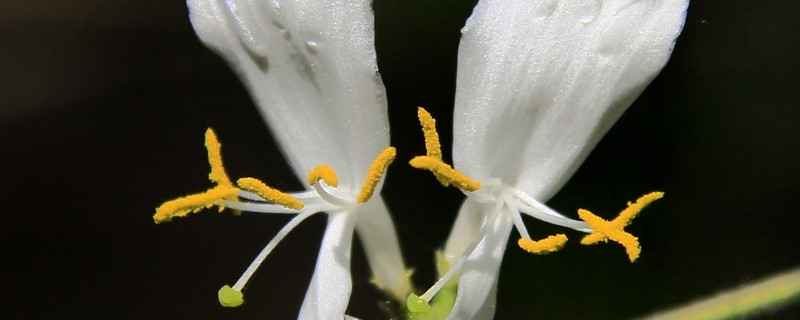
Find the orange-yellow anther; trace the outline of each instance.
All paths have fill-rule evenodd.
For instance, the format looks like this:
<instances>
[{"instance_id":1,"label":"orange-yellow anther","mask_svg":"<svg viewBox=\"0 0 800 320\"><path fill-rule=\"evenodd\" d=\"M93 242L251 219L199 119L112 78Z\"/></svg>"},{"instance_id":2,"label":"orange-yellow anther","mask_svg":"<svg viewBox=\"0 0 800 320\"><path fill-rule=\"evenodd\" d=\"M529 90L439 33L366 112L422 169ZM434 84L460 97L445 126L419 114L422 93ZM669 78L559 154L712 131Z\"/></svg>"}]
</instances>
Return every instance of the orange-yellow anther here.
<instances>
[{"instance_id":1,"label":"orange-yellow anther","mask_svg":"<svg viewBox=\"0 0 800 320\"><path fill-rule=\"evenodd\" d=\"M207 149L208 159L211 169L209 176L210 180L220 185L234 186L233 185L224 169L221 156L221 145L212 129L209 127L205 133L205 145Z\"/></svg>"},{"instance_id":2,"label":"orange-yellow anther","mask_svg":"<svg viewBox=\"0 0 800 320\"><path fill-rule=\"evenodd\" d=\"M363 203L369 200L373 194L375 189L385 172L387 168L393 161L396 155L396 149L393 147L386 147L372 163L370 167L364 182L357 197L357 203Z\"/></svg>"},{"instance_id":3,"label":"orange-yellow anther","mask_svg":"<svg viewBox=\"0 0 800 320\"><path fill-rule=\"evenodd\" d=\"M409 162L414 167L420 169L425 169L431 171L439 182L444 186L448 186L453 185L463 190L472 192L481 188L481 185L467 176L457 171L443 161L438 132L436 131L435 120L423 107L418 107L418 117L423 131L426 149L426 156L417 156Z\"/></svg>"},{"instance_id":4,"label":"orange-yellow anther","mask_svg":"<svg viewBox=\"0 0 800 320\"><path fill-rule=\"evenodd\" d=\"M220 185L202 193L194 194L168 201L164 203L156 209L156 213L153 217L155 222L158 223L171 221L175 217L184 217L190 213L196 213L203 209L210 208L214 206L218 206L221 212L224 208L224 200L235 200L238 194L239 190L233 187Z\"/></svg>"},{"instance_id":5,"label":"orange-yellow anther","mask_svg":"<svg viewBox=\"0 0 800 320\"><path fill-rule=\"evenodd\" d=\"M335 172L332 168L327 165L320 165L310 171L307 177L307 182L310 186L316 184L319 180L323 180L327 185L334 187L338 187L338 178Z\"/></svg>"},{"instance_id":6,"label":"orange-yellow anther","mask_svg":"<svg viewBox=\"0 0 800 320\"><path fill-rule=\"evenodd\" d=\"M260 180L253 178L247 177L245 178L241 178L237 180L237 184L241 189L252 192L258 195L268 201L271 202L282 205L290 209L297 210L303 209L304 203L290 195L268 186Z\"/></svg>"},{"instance_id":7,"label":"orange-yellow anther","mask_svg":"<svg viewBox=\"0 0 800 320\"><path fill-rule=\"evenodd\" d=\"M427 156L442 160L442 155L438 132L436 131L435 120L424 108L420 107L418 109L418 118L422 127L425 143Z\"/></svg>"},{"instance_id":8,"label":"orange-yellow anther","mask_svg":"<svg viewBox=\"0 0 800 320\"><path fill-rule=\"evenodd\" d=\"M236 200L239 191L232 183L225 171L221 156L221 145L212 129L208 128L205 134L205 145L207 149L209 163L211 168L209 178L213 182L218 185L202 193L194 194L165 202L157 208L153 218L156 223L171 221L173 217L183 217L191 213L195 213L203 209L210 208L214 206L218 206L221 212L224 208L224 201L229 200Z\"/></svg>"},{"instance_id":9,"label":"orange-yellow anther","mask_svg":"<svg viewBox=\"0 0 800 320\"><path fill-rule=\"evenodd\" d=\"M526 251L530 253L537 254L546 254L554 252L559 250L563 248L568 239L564 234L558 234L556 235L551 235L544 239L536 241L530 239L520 238L518 242L519 247Z\"/></svg>"},{"instance_id":10,"label":"orange-yellow anther","mask_svg":"<svg viewBox=\"0 0 800 320\"><path fill-rule=\"evenodd\" d=\"M465 175L452 168L451 166L436 158L428 156L417 156L409 162L411 166L420 169L425 169L433 172L444 186L452 185L463 190L472 192L481 188L481 184Z\"/></svg>"},{"instance_id":11,"label":"orange-yellow anther","mask_svg":"<svg viewBox=\"0 0 800 320\"><path fill-rule=\"evenodd\" d=\"M579 217L587 223L594 231L582 239L581 243L587 245L596 243L601 241L605 242L609 239L619 243L624 246L631 262L635 261L639 257L641 250L638 240L638 238L624 231L623 228L629 225L634 218L648 205L654 201L663 197L664 192L653 192L642 196L633 203L629 202L627 208L620 212L619 216L611 221L607 221L595 215L588 210L580 209L578 211Z\"/></svg>"}]
</instances>

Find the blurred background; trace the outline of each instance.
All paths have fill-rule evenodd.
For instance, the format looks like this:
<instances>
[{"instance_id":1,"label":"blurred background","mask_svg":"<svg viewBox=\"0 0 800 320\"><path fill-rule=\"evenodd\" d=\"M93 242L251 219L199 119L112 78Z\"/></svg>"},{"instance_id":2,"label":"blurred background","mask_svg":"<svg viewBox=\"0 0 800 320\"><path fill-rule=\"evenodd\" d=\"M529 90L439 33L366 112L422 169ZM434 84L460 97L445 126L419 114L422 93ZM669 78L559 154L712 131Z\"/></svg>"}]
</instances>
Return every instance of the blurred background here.
<instances>
[{"instance_id":1,"label":"blurred background","mask_svg":"<svg viewBox=\"0 0 800 320\"><path fill-rule=\"evenodd\" d=\"M0 229L1 281L5 289L0 319L88 318L103 319L295 319L312 272L326 216L310 218L283 241L248 286L242 308L220 308L215 294L221 285L234 282L255 255L289 219L282 216L247 214L237 217L212 211L158 226L152 222L153 209L167 199L209 188L203 130L213 126L224 145L224 156L230 176L256 176L285 191L301 189L242 85L224 62L200 44L189 24L184 1L41 0L0 2ZM628 230L639 237L644 250L641 258L631 265L619 245L580 246L578 232L566 232L573 240L558 254L530 256L511 243L505 255L499 285L496 319L626 319L642 316L800 266L800 107L800 6L794 1L698 1L691 3L686 25L668 65L601 142L572 179L548 204L572 217L579 206L611 218L629 201L651 190L664 190L667 196L647 209ZM450 154L456 57L459 32L475 1L376 1L376 42L381 71L388 92L392 143L400 151L382 190L397 225L407 263L416 270L414 281L424 289L434 282L433 252L443 243L463 197L457 189L442 189L429 173L411 169L405 162L424 151L415 108L422 104L437 118L447 158ZM359 244L353 254L354 288L349 314L367 319L385 319ZM764 311L748 319L800 319L797 303L782 309ZM544 235L559 230L529 219L527 226L533 234Z\"/></svg>"}]
</instances>

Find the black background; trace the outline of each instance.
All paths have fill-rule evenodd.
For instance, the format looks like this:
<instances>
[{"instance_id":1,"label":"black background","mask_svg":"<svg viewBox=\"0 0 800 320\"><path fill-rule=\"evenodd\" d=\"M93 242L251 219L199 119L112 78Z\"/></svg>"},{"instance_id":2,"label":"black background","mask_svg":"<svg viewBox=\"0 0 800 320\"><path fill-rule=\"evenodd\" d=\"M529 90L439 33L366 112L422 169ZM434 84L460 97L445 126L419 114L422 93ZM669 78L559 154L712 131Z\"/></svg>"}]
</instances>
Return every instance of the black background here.
<instances>
[{"instance_id":1,"label":"black background","mask_svg":"<svg viewBox=\"0 0 800 320\"><path fill-rule=\"evenodd\" d=\"M208 188L203 132L209 125L218 132L230 176L257 176L283 190L301 189L239 81L223 62L198 42L188 21L185 3L178 1L50 1L0 1L0 242L3 297L0 318L292 319L296 316L314 265L325 215L309 219L282 243L247 287L244 307L224 310L215 299L220 285L235 281L248 263L288 219L282 216L248 214L238 217L211 212L157 226L151 221L154 208L167 199ZM572 216L579 206L611 218L630 200L652 190L666 190L667 197L646 210L628 229L640 237L644 250L640 260L631 265L619 245L579 246L577 233L567 233L574 241L557 254L535 257L509 245L500 276L497 319L623 319L642 316L800 265L800 205L797 200L800 172L800 56L800 11L795 1L697 1L691 3L687 23L669 64L602 141L573 178L548 204ZM423 104L438 118L445 154L449 156L458 33L474 1L408 1L375 1L377 44L381 72L388 91L392 142L399 152L382 192L393 212L407 263L417 270L414 280L426 288L433 280L432 254L445 238L463 196L455 189L443 189L427 172L413 170L404 163L424 150L414 110ZM362 250L356 245L353 258L354 288L349 314L369 319L385 318L375 303L380 297L370 284ZM751 319L798 319L798 304L780 310L763 312ZM558 230L530 220L527 227L541 237Z\"/></svg>"}]
</instances>

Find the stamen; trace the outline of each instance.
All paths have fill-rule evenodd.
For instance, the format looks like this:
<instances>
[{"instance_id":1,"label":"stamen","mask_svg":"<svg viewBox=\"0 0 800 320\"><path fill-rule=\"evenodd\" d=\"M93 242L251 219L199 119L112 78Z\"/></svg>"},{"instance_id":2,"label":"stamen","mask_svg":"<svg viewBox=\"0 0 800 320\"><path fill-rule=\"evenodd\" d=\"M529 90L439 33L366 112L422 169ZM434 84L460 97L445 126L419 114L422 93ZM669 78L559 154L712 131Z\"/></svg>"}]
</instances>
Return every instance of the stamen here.
<instances>
[{"instance_id":1,"label":"stamen","mask_svg":"<svg viewBox=\"0 0 800 320\"><path fill-rule=\"evenodd\" d=\"M520 238L518 242L519 247L526 251L530 253L537 254L546 254L554 252L559 250L563 248L568 239L564 234L559 234L555 235L552 235L544 239L538 241L530 240L532 239Z\"/></svg>"},{"instance_id":2,"label":"stamen","mask_svg":"<svg viewBox=\"0 0 800 320\"><path fill-rule=\"evenodd\" d=\"M239 190L234 187L220 185L202 193L194 194L168 201L164 203L156 209L156 212L153 217L155 223L169 222L175 217L184 217L191 213L197 213L203 209L207 209L218 205L220 213L225 207L225 200L235 200Z\"/></svg>"},{"instance_id":3,"label":"stamen","mask_svg":"<svg viewBox=\"0 0 800 320\"><path fill-rule=\"evenodd\" d=\"M418 107L418 118L422 127L426 148L426 156L417 156L409 162L414 167L420 169L426 169L432 172L438 181L445 187L452 185L457 187L463 190L472 192L481 188L480 184L454 169L449 165L443 162L441 148L438 133L435 126L435 120L423 107Z\"/></svg>"},{"instance_id":4,"label":"stamen","mask_svg":"<svg viewBox=\"0 0 800 320\"><path fill-rule=\"evenodd\" d=\"M452 185L460 189L471 192L476 191L481 188L481 184L478 182L471 179L467 176L454 169L449 165L440 160L430 156L417 156L409 162L411 166L420 169L425 169L433 172L444 186Z\"/></svg>"},{"instance_id":5,"label":"stamen","mask_svg":"<svg viewBox=\"0 0 800 320\"><path fill-rule=\"evenodd\" d=\"M320 180L322 180L330 186L334 187L338 187L338 178L334 170L330 166L326 165L320 165L310 171L307 177L308 184L313 186L315 184Z\"/></svg>"},{"instance_id":6,"label":"stamen","mask_svg":"<svg viewBox=\"0 0 800 320\"><path fill-rule=\"evenodd\" d=\"M351 204L349 202L332 194L326 190L322 183L319 183L320 180L324 181L327 185L333 186L334 188L338 186L338 179L334 170L326 165L320 165L310 171L307 178L307 182L309 182L319 198L328 203L338 207L345 207Z\"/></svg>"},{"instance_id":7,"label":"stamen","mask_svg":"<svg viewBox=\"0 0 800 320\"><path fill-rule=\"evenodd\" d=\"M442 153L438 133L435 126L435 120L423 107L418 107L418 116L424 135L427 156L442 160Z\"/></svg>"},{"instance_id":8,"label":"stamen","mask_svg":"<svg viewBox=\"0 0 800 320\"><path fill-rule=\"evenodd\" d=\"M224 169L221 156L221 144L218 140L214 131L209 127L205 133L205 145L207 149L208 159L211 169L209 176L210 180L220 185L233 186Z\"/></svg>"},{"instance_id":9,"label":"stamen","mask_svg":"<svg viewBox=\"0 0 800 320\"><path fill-rule=\"evenodd\" d=\"M519 210L516 206L516 204L507 194L503 193L502 200L505 204L508 213L511 218L514 225L517 230L520 234L521 238L530 239L530 237L523 221Z\"/></svg>"},{"instance_id":10,"label":"stamen","mask_svg":"<svg viewBox=\"0 0 800 320\"><path fill-rule=\"evenodd\" d=\"M544 204L517 189L513 189L512 193L516 199L518 199L517 207L521 213L525 213L539 220L552 224L561 226L588 233L593 232L586 222L571 219L566 217Z\"/></svg>"},{"instance_id":11,"label":"stamen","mask_svg":"<svg viewBox=\"0 0 800 320\"><path fill-rule=\"evenodd\" d=\"M218 205L220 213L224 208L226 200L236 200L239 190L233 186L224 169L221 154L221 145L212 129L209 127L205 133L205 146L207 150L209 164L211 169L209 175L209 179L218 185L202 193L194 194L168 201L159 206L153 216L155 223L167 222L172 220L173 217L184 217L190 213L196 213L203 209L207 209Z\"/></svg>"},{"instance_id":12,"label":"stamen","mask_svg":"<svg viewBox=\"0 0 800 320\"><path fill-rule=\"evenodd\" d=\"M259 180L254 178L247 177L245 178L241 178L237 180L237 184L241 189L255 193L267 201L282 205L288 208L296 210L302 209L304 205L303 202L290 195L270 187Z\"/></svg>"},{"instance_id":13,"label":"stamen","mask_svg":"<svg viewBox=\"0 0 800 320\"><path fill-rule=\"evenodd\" d=\"M281 214L297 214L297 210L290 209L282 205L269 203L259 202L233 201L225 201L225 207L229 209L241 211L260 213Z\"/></svg>"},{"instance_id":14,"label":"stamen","mask_svg":"<svg viewBox=\"0 0 800 320\"><path fill-rule=\"evenodd\" d=\"M239 198L252 201L265 201L263 198L254 193L248 191L242 190L240 190L239 194Z\"/></svg>"},{"instance_id":15,"label":"stamen","mask_svg":"<svg viewBox=\"0 0 800 320\"><path fill-rule=\"evenodd\" d=\"M305 202L309 200L317 199L318 197L315 191L311 190L303 190L305 191L294 192L290 194L290 195L299 200ZM239 197L243 199L254 201L262 202L267 201L256 194L245 190L240 190Z\"/></svg>"},{"instance_id":16,"label":"stamen","mask_svg":"<svg viewBox=\"0 0 800 320\"><path fill-rule=\"evenodd\" d=\"M369 200L373 194L375 189L387 168L393 161L396 155L396 149L393 147L388 147L383 150L373 162L370 167L364 182L357 197L357 203L363 203Z\"/></svg>"},{"instance_id":17,"label":"stamen","mask_svg":"<svg viewBox=\"0 0 800 320\"><path fill-rule=\"evenodd\" d=\"M435 126L435 120L424 108L420 107L418 109L418 118L422 127L426 149L426 156L430 157L444 163L442 157L441 147L438 133ZM433 171L435 178L445 187L450 185L450 178L435 171Z\"/></svg>"},{"instance_id":18,"label":"stamen","mask_svg":"<svg viewBox=\"0 0 800 320\"><path fill-rule=\"evenodd\" d=\"M588 210L580 209L578 211L579 217L587 223L592 228L594 232L584 237L580 243L587 245L596 243L600 241L606 242L609 239L619 243L624 246L631 262L633 262L639 257L641 250L638 240L638 238L624 231L623 228L629 225L634 218L648 205L654 201L663 197L664 192L652 192L637 199L635 203L628 202L628 206L620 213L618 217L609 222L595 215Z\"/></svg>"}]
</instances>

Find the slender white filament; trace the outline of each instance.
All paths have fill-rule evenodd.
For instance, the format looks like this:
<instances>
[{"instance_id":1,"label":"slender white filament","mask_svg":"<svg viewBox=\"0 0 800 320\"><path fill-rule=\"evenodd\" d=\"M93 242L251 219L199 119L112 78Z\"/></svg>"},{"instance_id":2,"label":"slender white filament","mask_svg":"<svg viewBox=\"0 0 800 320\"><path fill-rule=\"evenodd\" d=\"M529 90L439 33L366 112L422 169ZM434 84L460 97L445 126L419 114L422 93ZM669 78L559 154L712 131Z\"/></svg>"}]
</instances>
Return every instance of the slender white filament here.
<instances>
[{"instance_id":1,"label":"slender white filament","mask_svg":"<svg viewBox=\"0 0 800 320\"><path fill-rule=\"evenodd\" d=\"M319 212L318 208L312 207L308 207L290 220L262 250L252 262L233 286L232 289L237 291L241 291L245 285L256 271L265 259L283 238L305 219L318 212Z\"/></svg>"},{"instance_id":2,"label":"slender white filament","mask_svg":"<svg viewBox=\"0 0 800 320\"><path fill-rule=\"evenodd\" d=\"M231 209L251 212L264 213L287 214L296 214L299 212L296 210L290 209L280 205L269 203L243 202L233 201L225 201L225 207Z\"/></svg>"},{"instance_id":3,"label":"slender white filament","mask_svg":"<svg viewBox=\"0 0 800 320\"><path fill-rule=\"evenodd\" d=\"M566 217L549 207L526 194L518 190L514 190L513 195L519 200L518 207L519 211L527 214L535 218L552 224L561 226L587 233L594 232L585 222L571 219Z\"/></svg>"},{"instance_id":4,"label":"slender white filament","mask_svg":"<svg viewBox=\"0 0 800 320\"><path fill-rule=\"evenodd\" d=\"M461 268L468 258L474 251L487 234L489 229L493 227L498 219L502 219L502 215L500 211L503 209L502 202L497 201L491 215L488 215L483 224L476 234L469 246L465 248L455 263L452 264L446 273L439 278L436 283L427 290L424 294L419 297L429 302L449 281Z\"/></svg>"}]
</instances>

